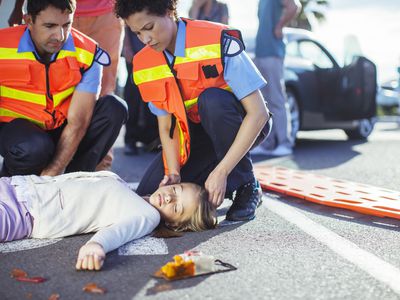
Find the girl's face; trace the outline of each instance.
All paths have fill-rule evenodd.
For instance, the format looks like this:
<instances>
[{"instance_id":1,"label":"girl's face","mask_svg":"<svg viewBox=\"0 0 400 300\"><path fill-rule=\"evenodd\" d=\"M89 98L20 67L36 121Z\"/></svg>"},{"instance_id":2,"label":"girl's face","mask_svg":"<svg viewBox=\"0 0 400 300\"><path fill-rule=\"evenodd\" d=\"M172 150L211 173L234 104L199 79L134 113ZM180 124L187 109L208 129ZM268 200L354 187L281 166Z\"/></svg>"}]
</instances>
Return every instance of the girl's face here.
<instances>
[{"instance_id":1,"label":"girl's face","mask_svg":"<svg viewBox=\"0 0 400 300\"><path fill-rule=\"evenodd\" d=\"M168 11L165 16L157 16L149 14L146 9L142 11L135 13L131 15L125 20L126 24L130 27L131 31L134 32L143 43L150 46L155 50L161 52L167 49L173 54L175 46L176 35L177 31L177 26L173 16L173 12Z\"/></svg>"},{"instance_id":2,"label":"girl's face","mask_svg":"<svg viewBox=\"0 0 400 300\"><path fill-rule=\"evenodd\" d=\"M200 201L199 195L200 191L199 187L193 184L185 183L180 183L161 187L149 197L149 203L158 210L162 218L167 223L173 226L176 226L189 220L196 210L199 205Z\"/></svg>"}]
</instances>

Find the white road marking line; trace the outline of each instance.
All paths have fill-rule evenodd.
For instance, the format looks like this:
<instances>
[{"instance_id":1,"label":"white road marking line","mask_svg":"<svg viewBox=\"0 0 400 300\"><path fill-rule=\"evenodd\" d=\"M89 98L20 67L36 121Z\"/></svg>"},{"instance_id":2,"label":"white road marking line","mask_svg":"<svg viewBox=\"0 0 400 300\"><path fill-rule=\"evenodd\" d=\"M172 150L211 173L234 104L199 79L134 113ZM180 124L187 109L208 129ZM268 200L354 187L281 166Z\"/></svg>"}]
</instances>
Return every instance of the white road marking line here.
<instances>
[{"instance_id":1,"label":"white road marking line","mask_svg":"<svg viewBox=\"0 0 400 300\"><path fill-rule=\"evenodd\" d=\"M394 228L398 228L400 226L392 224L391 224L380 222L371 222L377 225L385 226Z\"/></svg>"},{"instance_id":2,"label":"white road marking line","mask_svg":"<svg viewBox=\"0 0 400 300\"><path fill-rule=\"evenodd\" d=\"M357 266L369 274L376 279L386 284L396 293L400 295L400 270L383 260L373 254L361 249L360 247L310 219L292 207L275 199L267 199L263 203L263 205L276 214L297 226L305 232L330 248L330 249Z\"/></svg>"},{"instance_id":3,"label":"white road marking line","mask_svg":"<svg viewBox=\"0 0 400 300\"><path fill-rule=\"evenodd\" d=\"M63 239L60 238L56 238L58 239L26 239L10 242L0 243L0 253L4 253L15 252L24 250L28 250L42 247L57 243L58 242Z\"/></svg>"},{"instance_id":4,"label":"white road marking line","mask_svg":"<svg viewBox=\"0 0 400 300\"><path fill-rule=\"evenodd\" d=\"M146 235L145 237L129 242L122 246L118 250L118 254L122 256L137 255L163 255L168 254L168 248L166 243L164 239L151 237Z\"/></svg>"}]
</instances>

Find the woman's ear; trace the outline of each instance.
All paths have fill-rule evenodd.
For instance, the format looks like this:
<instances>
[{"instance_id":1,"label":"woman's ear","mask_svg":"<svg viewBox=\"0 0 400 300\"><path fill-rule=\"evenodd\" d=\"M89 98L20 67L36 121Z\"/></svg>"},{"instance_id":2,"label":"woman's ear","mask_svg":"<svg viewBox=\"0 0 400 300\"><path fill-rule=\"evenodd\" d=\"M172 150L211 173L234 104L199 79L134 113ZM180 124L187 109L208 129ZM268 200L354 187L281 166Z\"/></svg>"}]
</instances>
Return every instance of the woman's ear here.
<instances>
[{"instance_id":1,"label":"woman's ear","mask_svg":"<svg viewBox=\"0 0 400 300\"><path fill-rule=\"evenodd\" d=\"M175 16L174 11L170 10L167 10L167 16L174 20L175 18Z\"/></svg>"}]
</instances>

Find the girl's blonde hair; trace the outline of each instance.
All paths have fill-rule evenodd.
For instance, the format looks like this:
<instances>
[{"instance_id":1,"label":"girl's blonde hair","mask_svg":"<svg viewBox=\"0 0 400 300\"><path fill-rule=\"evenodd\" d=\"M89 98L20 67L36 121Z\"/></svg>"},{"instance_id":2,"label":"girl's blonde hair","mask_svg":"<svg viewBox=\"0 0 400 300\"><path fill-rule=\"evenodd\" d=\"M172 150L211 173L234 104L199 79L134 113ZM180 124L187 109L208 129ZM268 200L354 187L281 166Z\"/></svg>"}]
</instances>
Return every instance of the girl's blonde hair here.
<instances>
[{"instance_id":1,"label":"girl's blonde hair","mask_svg":"<svg viewBox=\"0 0 400 300\"><path fill-rule=\"evenodd\" d=\"M196 210L189 220L185 222L175 226L169 227L175 231L202 231L206 230L213 229L217 226L216 209L212 206L208 200L209 195L205 188L200 186L196 185L199 189L199 195L198 193L199 200L199 204Z\"/></svg>"}]
</instances>

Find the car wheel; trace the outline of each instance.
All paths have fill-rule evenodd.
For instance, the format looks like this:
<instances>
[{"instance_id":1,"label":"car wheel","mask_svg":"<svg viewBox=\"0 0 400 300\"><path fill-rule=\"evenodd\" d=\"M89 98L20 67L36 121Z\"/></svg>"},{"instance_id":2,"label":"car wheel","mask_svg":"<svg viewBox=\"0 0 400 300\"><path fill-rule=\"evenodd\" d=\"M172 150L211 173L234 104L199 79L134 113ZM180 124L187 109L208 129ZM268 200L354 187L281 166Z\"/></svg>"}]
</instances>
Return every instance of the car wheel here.
<instances>
[{"instance_id":1,"label":"car wheel","mask_svg":"<svg viewBox=\"0 0 400 300\"><path fill-rule=\"evenodd\" d=\"M287 89L286 93L287 95L287 100L288 110L290 114L290 120L291 128L290 135L293 141L297 140L296 139L297 134L300 129L300 119L301 121L300 115L301 117L300 107L298 103L298 101L295 94L291 89Z\"/></svg>"},{"instance_id":2,"label":"car wheel","mask_svg":"<svg viewBox=\"0 0 400 300\"><path fill-rule=\"evenodd\" d=\"M363 140L367 139L370 134L372 133L375 123L374 119L372 118L370 119L361 119L359 122L358 126L354 129L352 129L344 130L349 139L356 139Z\"/></svg>"}]
</instances>

